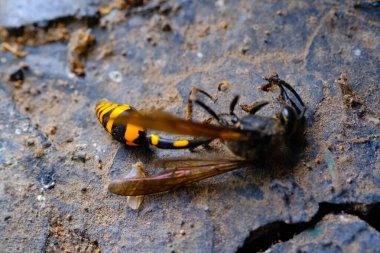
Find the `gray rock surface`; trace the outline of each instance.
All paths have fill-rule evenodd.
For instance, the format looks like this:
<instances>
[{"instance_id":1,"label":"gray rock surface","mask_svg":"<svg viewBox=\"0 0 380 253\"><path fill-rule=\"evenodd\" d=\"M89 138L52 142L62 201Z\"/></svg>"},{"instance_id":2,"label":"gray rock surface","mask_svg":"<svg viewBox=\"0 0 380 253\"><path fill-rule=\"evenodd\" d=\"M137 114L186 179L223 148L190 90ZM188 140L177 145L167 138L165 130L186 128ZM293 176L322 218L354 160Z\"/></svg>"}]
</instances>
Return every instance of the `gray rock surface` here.
<instances>
[{"instance_id":1,"label":"gray rock surface","mask_svg":"<svg viewBox=\"0 0 380 253\"><path fill-rule=\"evenodd\" d=\"M76 16L79 18L85 16L92 16L96 14L97 10L98 0L60 1L52 1L48 3L43 0L24 1L22 0L15 0L11 1L0 1L0 26L8 28L16 28L25 25L29 25L35 23L43 24L45 22L56 19Z\"/></svg>"},{"instance_id":2,"label":"gray rock surface","mask_svg":"<svg viewBox=\"0 0 380 253\"><path fill-rule=\"evenodd\" d=\"M54 43L33 47L25 46L26 58L18 59L8 52L0 52L0 119L1 133L0 144L1 210L0 249L11 252L40 251L83 251L123 252L127 251L196 252L234 252L242 246L252 231L274 222L283 221L290 224L310 221L322 202L375 204L380 202L379 129L380 22L377 8L354 8L351 0L337 4L333 1L304 1L288 3L281 1L164 1L159 5L154 1L145 7L127 11L125 19L106 24L105 28L95 26L91 29L98 43L86 58L86 77L80 78L70 73L67 61L67 43ZM94 115L96 101L102 98L119 103L128 103L140 110L163 109L184 118L188 92L194 85L216 95L218 83L225 80L233 84L227 92L219 94L217 104L208 103L219 112L227 112L229 103L235 94L241 94L241 103L247 104L259 99L272 99L271 95L255 89L273 68L296 89L307 104L305 143L278 161L266 161L168 193L146 197L140 210L134 211L126 207L126 198L109 193L106 188L110 180L127 175L132 164L141 159L150 175L157 172L152 166L154 160L167 157L192 156L204 157L212 153L228 156L228 152L218 140L211 144L211 150L199 147L194 154L187 151L149 150L126 148L115 141L105 132ZM340 90L333 82L346 72L350 87L364 103L355 107L346 106ZM359 223L367 232L360 234L359 242L371 248L376 232L355 217L345 216L350 222L339 222L337 226L357 228ZM25 80L20 88L8 76L20 67L21 60L30 66L25 72ZM65 9L58 8L59 15L36 17L36 21L60 17ZM313 241L315 249L323 249L324 241L318 237ZM195 108L195 120L207 118L200 108ZM290 246L277 247L302 247L301 241L292 241ZM73 32L78 26L68 23L68 31ZM25 21L17 23L1 23L8 26L30 23ZM110 20L117 14L116 10L105 16ZM328 216L321 226L326 227L332 216ZM263 113L273 114L276 109L271 107ZM121 79L114 79L114 71L121 74ZM338 236L331 240L338 242L346 239ZM5 12L0 20L11 18ZM93 6L91 0L83 9ZM105 55L105 49L112 49Z\"/></svg>"},{"instance_id":3,"label":"gray rock surface","mask_svg":"<svg viewBox=\"0 0 380 253\"><path fill-rule=\"evenodd\" d=\"M305 231L286 242L276 244L265 252L267 253L282 252L378 252L380 248L380 233L374 229L365 222L356 216L348 215L343 213L338 215L327 215L318 223L312 228Z\"/></svg>"}]
</instances>

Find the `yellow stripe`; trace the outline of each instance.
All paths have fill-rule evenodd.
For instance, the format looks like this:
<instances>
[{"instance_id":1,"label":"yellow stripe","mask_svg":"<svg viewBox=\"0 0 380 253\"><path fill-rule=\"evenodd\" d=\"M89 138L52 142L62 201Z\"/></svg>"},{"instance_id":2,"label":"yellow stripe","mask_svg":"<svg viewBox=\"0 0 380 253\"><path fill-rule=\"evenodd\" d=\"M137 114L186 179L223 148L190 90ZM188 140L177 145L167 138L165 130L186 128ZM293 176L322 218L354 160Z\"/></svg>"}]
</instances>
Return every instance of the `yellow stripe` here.
<instances>
[{"instance_id":1,"label":"yellow stripe","mask_svg":"<svg viewBox=\"0 0 380 253\"><path fill-rule=\"evenodd\" d=\"M102 101L97 104L95 110L96 108L96 112L98 112L99 108L103 106L107 103L106 101Z\"/></svg>"},{"instance_id":2,"label":"yellow stripe","mask_svg":"<svg viewBox=\"0 0 380 253\"><path fill-rule=\"evenodd\" d=\"M112 126L115 119L123 112L130 109L130 106L125 104L116 107L112 112L107 123L106 128L109 133L113 132L112 131Z\"/></svg>"},{"instance_id":3,"label":"yellow stripe","mask_svg":"<svg viewBox=\"0 0 380 253\"><path fill-rule=\"evenodd\" d=\"M184 147L188 145L189 143L189 141L187 140L177 140L179 141L174 141L173 146L176 147Z\"/></svg>"},{"instance_id":4,"label":"yellow stripe","mask_svg":"<svg viewBox=\"0 0 380 253\"><path fill-rule=\"evenodd\" d=\"M118 106L117 104L113 104L109 106L102 110L102 112L100 114L99 119L102 124L103 122L103 117L104 115Z\"/></svg>"},{"instance_id":5,"label":"yellow stripe","mask_svg":"<svg viewBox=\"0 0 380 253\"><path fill-rule=\"evenodd\" d=\"M105 106L111 104L109 102L103 101L99 103L96 107L96 111L99 112L99 109Z\"/></svg>"},{"instance_id":6,"label":"yellow stripe","mask_svg":"<svg viewBox=\"0 0 380 253\"><path fill-rule=\"evenodd\" d=\"M107 103L106 104L102 104L98 109L97 116L100 120L100 116L103 110L112 105L113 104Z\"/></svg>"},{"instance_id":7,"label":"yellow stripe","mask_svg":"<svg viewBox=\"0 0 380 253\"><path fill-rule=\"evenodd\" d=\"M127 124L125 133L124 137L126 141L126 144L132 146L138 146L140 145L133 142L133 141L137 139L139 136L139 131L144 131L146 130L140 127L135 125Z\"/></svg>"},{"instance_id":8,"label":"yellow stripe","mask_svg":"<svg viewBox=\"0 0 380 253\"><path fill-rule=\"evenodd\" d=\"M151 134L151 145L156 146L158 145L159 140L159 136L154 134Z\"/></svg>"},{"instance_id":9,"label":"yellow stripe","mask_svg":"<svg viewBox=\"0 0 380 253\"><path fill-rule=\"evenodd\" d=\"M101 111L105 108L111 104L105 102L101 104L96 108L97 117L99 118Z\"/></svg>"}]
</instances>

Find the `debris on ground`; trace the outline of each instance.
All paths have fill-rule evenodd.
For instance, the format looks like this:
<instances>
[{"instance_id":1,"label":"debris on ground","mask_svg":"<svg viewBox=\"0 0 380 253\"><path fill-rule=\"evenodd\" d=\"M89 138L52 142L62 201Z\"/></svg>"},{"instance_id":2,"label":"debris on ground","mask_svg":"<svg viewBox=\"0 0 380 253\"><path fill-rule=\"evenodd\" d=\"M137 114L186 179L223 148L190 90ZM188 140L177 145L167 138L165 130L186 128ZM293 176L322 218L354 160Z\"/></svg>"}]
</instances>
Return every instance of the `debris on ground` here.
<instances>
[{"instance_id":1,"label":"debris on ground","mask_svg":"<svg viewBox=\"0 0 380 253\"><path fill-rule=\"evenodd\" d=\"M348 79L346 75L347 74L341 74L341 76L335 81L336 85L340 88L343 98L343 102L346 107L352 108L356 108L364 105L364 103L359 97L356 92L353 91L348 85Z\"/></svg>"},{"instance_id":2,"label":"debris on ground","mask_svg":"<svg viewBox=\"0 0 380 253\"><path fill-rule=\"evenodd\" d=\"M7 51L11 52L11 53L20 58L22 58L26 56L26 52L21 49L20 50L20 46L15 44L16 45L11 45L7 42L4 42L0 45L2 46L2 50L6 52Z\"/></svg>"},{"instance_id":3,"label":"debris on ground","mask_svg":"<svg viewBox=\"0 0 380 253\"><path fill-rule=\"evenodd\" d=\"M0 237L0 252L30 251L35 252L120 252L185 251L190 248L197 252L252 252L259 250L317 251L355 248L372 252L380 230L378 223L380 189L378 153L380 130L378 39L380 33L378 9L365 0L359 9L352 4L327 0L322 5L316 1L292 1L286 4L278 0L267 3L253 0L239 1L213 1L151 0L143 2L82 0L52 1L50 5L44 1L2 0L0 11L0 58L0 138L1 196L0 218L3 222ZM235 95L240 95L239 103L247 112L255 101L271 100L273 95L258 90L263 76L271 72L272 67L300 94L306 105L305 128L300 140L287 146L283 157L270 157L251 164L247 169L238 170L144 200L132 199L128 205L126 197L110 193L106 186L114 180L126 177L133 163L141 161L149 174L158 174L164 170L153 165L159 159L230 157L227 149L217 140L193 151L149 149L122 146L103 131L94 114L94 105L102 98L118 103L127 103L142 111L160 109L185 119L189 94L194 86L216 96L217 100L199 96L217 115L229 112L231 102ZM192 119L201 122L209 117L206 111L194 104ZM282 108L273 102L257 115L275 115ZM331 214L350 213L350 207L359 204L367 211L341 217ZM247 114L237 106L235 112L240 118ZM297 233L283 234L295 228ZM339 206L332 209L325 205Z\"/></svg>"},{"instance_id":4,"label":"debris on ground","mask_svg":"<svg viewBox=\"0 0 380 253\"><path fill-rule=\"evenodd\" d=\"M72 72L79 76L85 76L85 66L86 56L91 47L95 44L96 40L90 29L78 29L70 36L70 40L68 46L68 54L67 56L69 65Z\"/></svg>"}]
</instances>

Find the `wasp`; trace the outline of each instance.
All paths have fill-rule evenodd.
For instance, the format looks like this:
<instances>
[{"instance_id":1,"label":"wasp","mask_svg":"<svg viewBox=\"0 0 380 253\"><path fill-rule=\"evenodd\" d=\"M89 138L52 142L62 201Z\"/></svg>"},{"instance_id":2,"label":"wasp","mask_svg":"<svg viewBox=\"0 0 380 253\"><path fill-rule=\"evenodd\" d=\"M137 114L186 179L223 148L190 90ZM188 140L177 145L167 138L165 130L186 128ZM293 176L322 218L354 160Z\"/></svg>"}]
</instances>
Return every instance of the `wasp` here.
<instances>
[{"instance_id":1,"label":"wasp","mask_svg":"<svg viewBox=\"0 0 380 253\"><path fill-rule=\"evenodd\" d=\"M234 112L240 96L235 96L229 105L229 113L219 114L195 96L189 97L189 101L195 103L206 111L211 117L217 121L218 125L179 118L163 111L156 111L145 113L139 113L127 105L118 105L106 102L100 103L96 108L99 120L115 138L132 146L143 145L143 140L147 138L148 142L154 146L166 148L185 148L197 146L207 143L214 139L220 139L232 153L242 159L230 160L180 160L171 162L172 168L156 176L136 178L128 178L112 181L107 188L113 193L126 196L134 196L145 195L168 191L184 185L240 168L270 151L277 149L299 129L304 117L306 107L300 96L291 85L274 74L264 78L268 83L259 87L264 92L272 91L277 86L281 92L277 100L280 110L273 116L264 116L257 113L271 102L264 100L255 102L248 106L240 106L248 114L240 118ZM145 135L145 128L174 134L205 138L203 139L173 141Z\"/></svg>"}]
</instances>

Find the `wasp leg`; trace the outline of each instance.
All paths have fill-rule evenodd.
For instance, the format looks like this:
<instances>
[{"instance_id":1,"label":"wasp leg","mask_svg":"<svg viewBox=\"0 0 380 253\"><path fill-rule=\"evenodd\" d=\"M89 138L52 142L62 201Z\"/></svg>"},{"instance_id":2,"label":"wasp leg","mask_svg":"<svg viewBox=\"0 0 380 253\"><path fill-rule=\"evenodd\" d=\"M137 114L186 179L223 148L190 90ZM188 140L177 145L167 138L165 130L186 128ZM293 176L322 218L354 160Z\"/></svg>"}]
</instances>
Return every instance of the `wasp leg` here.
<instances>
[{"instance_id":1,"label":"wasp leg","mask_svg":"<svg viewBox=\"0 0 380 253\"><path fill-rule=\"evenodd\" d=\"M193 107L193 101L197 100L197 94L200 93L204 94L204 95L210 99L215 103L217 99L205 91L199 88L193 87L195 88L192 88L189 94L188 99L187 105L186 118L187 120L191 120L192 119Z\"/></svg>"},{"instance_id":2,"label":"wasp leg","mask_svg":"<svg viewBox=\"0 0 380 253\"><path fill-rule=\"evenodd\" d=\"M279 86L281 91L281 95L284 99L286 104L289 105L290 105L296 110L299 119L303 117L306 110L306 108L303 102L299 96L291 86L282 80L281 81L278 85ZM299 108L296 104L289 96L285 90L282 85L285 84L283 83L287 84L284 86L288 88L287 85L292 89L289 89L296 97L300 104L302 108Z\"/></svg>"},{"instance_id":3,"label":"wasp leg","mask_svg":"<svg viewBox=\"0 0 380 253\"><path fill-rule=\"evenodd\" d=\"M230 115L236 116L236 113L235 115L234 110L239 99L239 98L238 94L237 97L236 95L232 101L231 100L230 107Z\"/></svg>"},{"instance_id":4,"label":"wasp leg","mask_svg":"<svg viewBox=\"0 0 380 253\"><path fill-rule=\"evenodd\" d=\"M292 86L283 80L280 79L279 84L279 85L283 85L284 86L296 97L298 101L301 105L303 107L305 107L305 105L302 100L298 93L296 92Z\"/></svg>"},{"instance_id":5,"label":"wasp leg","mask_svg":"<svg viewBox=\"0 0 380 253\"><path fill-rule=\"evenodd\" d=\"M305 110L306 112L306 107L301 98L291 85L286 82L278 77L278 75L273 75L270 77L264 79L268 81L268 85L263 86L265 91L273 85L277 85L280 89L281 93L278 99L282 107L280 112L278 116L281 122L285 127L288 133L293 133L298 125L297 123L304 117ZM287 91L291 91L290 92L297 100L300 107L289 97Z\"/></svg>"},{"instance_id":6,"label":"wasp leg","mask_svg":"<svg viewBox=\"0 0 380 253\"><path fill-rule=\"evenodd\" d=\"M256 101L249 105L240 105L241 109L246 112L253 115L254 114L260 110L265 106L269 104L269 102L267 101Z\"/></svg>"},{"instance_id":7,"label":"wasp leg","mask_svg":"<svg viewBox=\"0 0 380 253\"><path fill-rule=\"evenodd\" d=\"M230 113L229 113L232 118L231 120L233 124L234 124L240 121L240 120L237 115L236 115L234 111L236 106L239 99L239 95L235 96L233 100L231 101L230 106Z\"/></svg>"},{"instance_id":8,"label":"wasp leg","mask_svg":"<svg viewBox=\"0 0 380 253\"><path fill-rule=\"evenodd\" d=\"M207 144L213 140L214 139L193 139L189 140L185 139L178 140L174 140L166 138L163 138L159 136L154 134L150 134L147 138L149 144L155 147L162 149L188 149L192 150L201 145Z\"/></svg>"},{"instance_id":9,"label":"wasp leg","mask_svg":"<svg viewBox=\"0 0 380 253\"><path fill-rule=\"evenodd\" d=\"M193 87L190 92L188 98L187 106L186 111L186 119L188 120L192 120L193 108L193 101L197 99L197 94L200 93L204 94L204 95L210 99L215 103L217 99L202 89L195 87ZM208 139L204 140L186 140L189 142L186 148L187 148L191 151L192 151L197 147L201 145L205 145L210 144L208 143L212 141L212 139ZM213 118L209 118L205 120L202 122L206 124L211 122ZM166 139L166 143L170 145L174 145L174 142L170 143L171 140ZM162 145L163 144L165 142L161 141Z\"/></svg>"},{"instance_id":10,"label":"wasp leg","mask_svg":"<svg viewBox=\"0 0 380 253\"><path fill-rule=\"evenodd\" d=\"M284 99L286 104L291 106L296 110L298 114L298 118L302 118L306 110L305 104L304 103L299 95L290 84L289 84L285 81L279 78L277 74L265 79L266 80L271 84L277 85L280 89L281 91L281 95ZM298 107L294 101L290 98L285 89L285 88L291 92L295 97L301 106L301 108Z\"/></svg>"},{"instance_id":11,"label":"wasp leg","mask_svg":"<svg viewBox=\"0 0 380 253\"><path fill-rule=\"evenodd\" d=\"M228 122L224 119L218 116L213 109L212 109L201 101L199 100L195 100L194 102L200 106L210 114L213 118L217 120L218 123L223 126L229 126Z\"/></svg>"}]
</instances>

